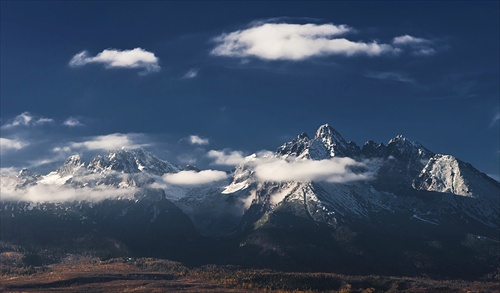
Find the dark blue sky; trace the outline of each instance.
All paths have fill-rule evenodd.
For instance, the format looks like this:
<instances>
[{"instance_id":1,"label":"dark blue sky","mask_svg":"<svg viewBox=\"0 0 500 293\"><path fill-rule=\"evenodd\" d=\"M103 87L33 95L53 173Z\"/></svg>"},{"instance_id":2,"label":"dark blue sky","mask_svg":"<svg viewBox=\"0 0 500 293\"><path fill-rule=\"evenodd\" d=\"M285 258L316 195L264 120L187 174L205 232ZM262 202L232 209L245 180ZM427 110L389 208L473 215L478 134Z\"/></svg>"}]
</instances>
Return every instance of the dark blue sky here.
<instances>
[{"instance_id":1,"label":"dark blue sky","mask_svg":"<svg viewBox=\"0 0 500 293\"><path fill-rule=\"evenodd\" d=\"M381 2L373 1L325 2L269 2L265 1L231 2L153 2L1 1L1 106L2 168L27 166L42 169L57 163L71 152L102 151L100 147L83 143L118 138L132 145L143 145L161 157L180 164L189 162L210 167L206 154L209 150L241 151L244 155L264 149L272 150L304 130L312 136L319 125L329 123L347 139L362 145L368 139L384 143L399 134L420 142L435 152L454 155L499 179L499 1L441 2ZM345 39L360 46L375 43L386 46L383 53L362 49L353 55L349 48L342 51L333 43L314 53L320 44L312 41L300 50L283 43L286 48L267 56L269 44L280 41L260 31L250 36L250 30L265 25L285 25L279 28L287 31L312 25L311 31L322 25L349 27L348 32L329 36L325 39ZM121 53L135 48L154 54L153 69L134 65L118 66L91 58L107 49ZM219 39L237 31L237 43L248 46L214 53L217 46L230 45L230 39ZM70 67L70 60L84 50L88 52L83 62ZM188 143L190 134L208 139L208 143L196 144ZM305 54L292 58L285 54L288 49L293 53ZM70 117L79 123L66 123ZM408 36L399 42L394 38ZM261 44L268 46L259 51Z\"/></svg>"}]
</instances>

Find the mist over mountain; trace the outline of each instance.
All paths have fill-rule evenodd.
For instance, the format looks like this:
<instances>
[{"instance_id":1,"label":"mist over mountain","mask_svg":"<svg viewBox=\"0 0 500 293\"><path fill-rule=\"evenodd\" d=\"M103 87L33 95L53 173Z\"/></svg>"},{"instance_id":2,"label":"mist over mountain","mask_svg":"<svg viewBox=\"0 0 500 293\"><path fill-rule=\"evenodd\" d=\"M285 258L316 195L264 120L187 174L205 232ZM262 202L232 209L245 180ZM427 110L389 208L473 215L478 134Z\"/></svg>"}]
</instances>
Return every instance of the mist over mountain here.
<instances>
[{"instance_id":1,"label":"mist over mountain","mask_svg":"<svg viewBox=\"0 0 500 293\"><path fill-rule=\"evenodd\" d=\"M73 154L56 170L47 174L35 174L24 168L16 175L1 175L1 241L17 245L104 256L148 256L163 257L192 264L220 263L287 270L339 272L357 274L382 274L451 277L480 277L495 270L499 264L500 184L472 166L450 155L436 154L419 143L398 135L386 144L368 141L361 147L344 139L334 128L326 123L311 137L304 133L278 147L275 152L263 152L242 158L240 164L230 173L214 170L199 170L194 166L182 167L167 162L140 148L111 150L105 155L98 155L87 161Z\"/></svg>"}]
</instances>

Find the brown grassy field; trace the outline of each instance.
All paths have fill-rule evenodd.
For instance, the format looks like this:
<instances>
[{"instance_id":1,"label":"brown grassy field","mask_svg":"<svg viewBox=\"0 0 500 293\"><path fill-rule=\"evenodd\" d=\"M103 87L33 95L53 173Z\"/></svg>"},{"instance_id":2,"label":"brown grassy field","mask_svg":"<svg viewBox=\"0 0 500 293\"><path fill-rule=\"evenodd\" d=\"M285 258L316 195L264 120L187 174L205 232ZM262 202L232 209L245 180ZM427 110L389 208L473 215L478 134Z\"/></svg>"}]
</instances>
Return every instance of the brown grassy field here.
<instances>
[{"instance_id":1,"label":"brown grassy field","mask_svg":"<svg viewBox=\"0 0 500 293\"><path fill-rule=\"evenodd\" d=\"M353 276L325 273L294 273L265 270L254 270L231 266L218 266L212 265L195 268L189 268L179 263L166 260L147 258L121 258L106 260L95 258L69 255L60 263L45 266L27 267L20 263L22 255L14 252L0 254L0 266L2 273L0 277L0 292L7 292L500 292L498 280L492 279L483 281L437 280L421 278L370 276Z\"/></svg>"}]
</instances>

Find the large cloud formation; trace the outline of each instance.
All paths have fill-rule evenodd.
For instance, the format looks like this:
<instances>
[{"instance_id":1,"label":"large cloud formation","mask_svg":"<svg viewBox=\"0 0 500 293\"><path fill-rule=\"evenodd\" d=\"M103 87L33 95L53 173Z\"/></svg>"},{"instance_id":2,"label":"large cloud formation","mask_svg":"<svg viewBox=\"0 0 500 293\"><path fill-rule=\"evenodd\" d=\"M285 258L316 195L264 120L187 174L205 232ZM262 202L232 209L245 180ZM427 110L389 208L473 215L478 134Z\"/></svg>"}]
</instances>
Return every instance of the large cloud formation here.
<instances>
[{"instance_id":1,"label":"large cloud formation","mask_svg":"<svg viewBox=\"0 0 500 293\"><path fill-rule=\"evenodd\" d=\"M354 31L349 26L343 25L324 24L320 25L314 24L263 23L259 25L225 34L221 34L214 39L217 45L212 51L212 55L235 57L255 57L266 60L302 60L317 56L332 55L346 55L344 56L360 55L377 56L382 54L397 53L399 50L388 44L380 44L376 42L359 42L351 41L345 38L338 38L338 36Z\"/></svg>"},{"instance_id":2,"label":"large cloud formation","mask_svg":"<svg viewBox=\"0 0 500 293\"><path fill-rule=\"evenodd\" d=\"M160 71L161 67L159 65L159 58L156 57L154 53L145 50L141 48L137 48L130 50L106 49L92 58L87 51L82 51L73 56L69 63L70 67L78 67L93 63L99 63L104 64L105 68L140 68L144 69L143 74Z\"/></svg>"},{"instance_id":3,"label":"large cloud formation","mask_svg":"<svg viewBox=\"0 0 500 293\"><path fill-rule=\"evenodd\" d=\"M259 159L254 161L255 167L255 174L257 178L263 181L283 182L292 181L323 181L335 183L345 183L354 181L367 180L371 179L372 173L366 170L354 172L352 167L366 167L365 163L358 162L350 158L345 157L341 158L334 158L322 160L307 160L291 161L275 158Z\"/></svg>"},{"instance_id":4,"label":"large cloud formation","mask_svg":"<svg viewBox=\"0 0 500 293\"><path fill-rule=\"evenodd\" d=\"M109 198L132 198L137 188L118 188L111 186L102 185L90 187L74 188L72 186L49 184L39 184L22 189L16 188L15 181L6 176L0 177L1 196L1 200L8 201L46 202L88 201L98 201Z\"/></svg>"},{"instance_id":5,"label":"large cloud formation","mask_svg":"<svg viewBox=\"0 0 500 293\"><path fill-rule=\"evenodd\" d=\"M287 60L298 61L320 56L335 55L351 56L356 55L377 56L391 54L398 54L406 50L412 51L416 55L432 55L435 51L430 47L431 41L421 38L405 35L394 38L391 43L380 43L376 41L353 41L341 36L350 33L355 33L354 29L346 25L322 24L264 23L259 23L244 29L222 34L214 38L216 46L210 53L217 56L237 57L241 58L252 57L264 60Z\"/></svg>"}]
</instances>

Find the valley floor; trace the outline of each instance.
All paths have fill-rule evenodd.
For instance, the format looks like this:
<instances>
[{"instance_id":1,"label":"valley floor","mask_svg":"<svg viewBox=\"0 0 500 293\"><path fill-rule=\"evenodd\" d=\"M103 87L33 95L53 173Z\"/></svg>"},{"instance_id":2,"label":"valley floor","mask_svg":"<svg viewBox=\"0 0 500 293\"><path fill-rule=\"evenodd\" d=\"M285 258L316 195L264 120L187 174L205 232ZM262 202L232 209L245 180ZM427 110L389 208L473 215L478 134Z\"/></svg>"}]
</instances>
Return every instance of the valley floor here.
<instances>
[{"instance_id":1,"label":"valley floor","mask_svg":"<svg viewBox=\"0 0 500 293\"><path fill-rule=\"evenodd\" d=\"M500 292L498 276L482 281L446 280L437 280L422 278L374 276L354 276L325 273L296 273L262 270L244 269L240 267L211 265L194 268L187 267L177 262L150 258L117 258L106 260L95 258L69 255L60 263L44 266L16 266L18 254L2 255L0 266L0 292Z\"/></svg>"}]
</instances>

